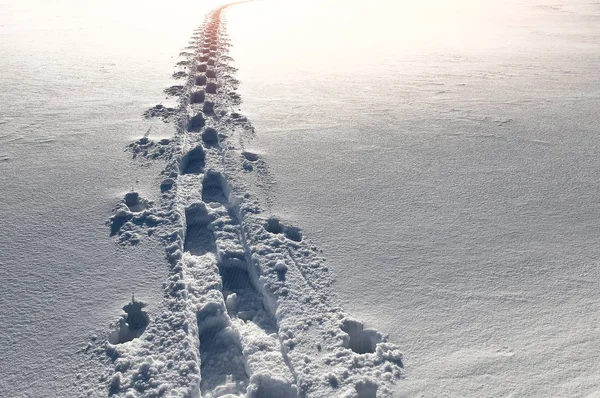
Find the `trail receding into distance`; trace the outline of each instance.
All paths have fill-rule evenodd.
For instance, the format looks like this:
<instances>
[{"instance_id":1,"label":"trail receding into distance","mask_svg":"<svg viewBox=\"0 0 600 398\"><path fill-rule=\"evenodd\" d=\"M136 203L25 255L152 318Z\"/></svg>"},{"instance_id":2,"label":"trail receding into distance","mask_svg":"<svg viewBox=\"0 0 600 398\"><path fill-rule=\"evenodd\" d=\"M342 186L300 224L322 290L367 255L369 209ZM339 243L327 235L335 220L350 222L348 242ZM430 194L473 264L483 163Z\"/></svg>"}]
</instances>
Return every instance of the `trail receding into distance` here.
<instances>
[{"instance_id":1,"label":"trail receding into distance","mask_svg":"<svg viewBox=\"0 0 600 398\"><path fill-rule=\"evenodd\" d=\"M106 362L108 370L98 385L89 387L90 392L107 392L109 396L138 397L245 397L268 398L315 397L391 397L391 384L402 377L402 354L383 334L367 328L342 310L332 289L332 278L318 248L306 239L299 228L269 215L270 178L267 166L260 155L247 151L244 143L255 134L250 121L233 108L242 104L228 51L230 46L222 18L223 6L211 12L194 34L174 75L181 83L165 90L166 94L180 98L177 108L156 105L144 115L173 121L177 128L173 138L154 142L148 134L128 147L136 157L165 160L159 199L154 204L131 191L120 203L110 221L111 233L123 246L141 244L149 237L164 241L170 270L162 313L148 320L138 303L134 319L124 315L119 324L125 337L96 344L91 355ZM136 319L144 319L143 328L129 324Z\"/></svg>"}]
</instances>

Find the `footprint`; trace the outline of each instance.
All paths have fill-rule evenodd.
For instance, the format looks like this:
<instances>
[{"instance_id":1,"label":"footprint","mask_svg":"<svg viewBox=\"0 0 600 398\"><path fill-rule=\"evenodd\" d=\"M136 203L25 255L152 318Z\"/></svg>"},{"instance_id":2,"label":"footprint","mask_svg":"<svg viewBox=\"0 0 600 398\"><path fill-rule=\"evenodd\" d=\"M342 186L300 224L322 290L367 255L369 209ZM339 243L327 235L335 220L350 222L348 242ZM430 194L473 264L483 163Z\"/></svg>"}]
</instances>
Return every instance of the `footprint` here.
<instances>
[{"instance_id":1,"label":"footprint","mask_svg":"<svg viewBox=\"0 0 600 398\"><path fill-rule=\"evenodd\" d=\"M193 255L200 256L210 252L215 253L216 251L216 243L214 235L210 229L209 226L211 219L206 209L205 205L200 203L186 209L186 230L184 244L184 251L188 252Z\"/></svg>"},{"instance_id":2,"label":"footprint","mask_svg":"<svg viewBox=\"0 0 600 398\"><path fill-rule=\"evenodd\" d=\"M145 303L137 301L132 296L132 301L123 307L125 313L119 320L117 324L118 329L109 334L108 340L112 344L120 344L131 341L136 338L140 337L143 333L148 325L150 320L148 314L143 309L146 305Z\"/></svg>"},{"instance_id":3,"label":"footprint","mask_svg":"<svg viewBox=\"0 0 600 398\"><path fill-rule=\"evenodd\" d=\"M217 93L217 89L218 87L216 83L211 82L206 84L206 93L215 94ZM208 72L207 73L208 75Z\"/></svg>"},{"instance_id":4,"label":"footprint","mask_svg":"<svg viewBox=\"0 0 600 398\"><path fill-rule=\"evenodd\" d=\"M378 385L372 382L373 381L362 381L358 383L355 387L357 394L357 398L377 398Z\"/></svg>"},{"instance_id":5,"label":"footprint","mask_svg":"<svg viewBox=\"0 0 600 398\"><path fill-rule=\"evenodd\" d=\"M176 79L182 79L187 77L189 75L185 72L181 71L178 71L173 73L172 77Z\"/></svg>"},{"instance_id":6,"label":"footprint","mask_svg":"<svg viewBox=\"0 0 600 398\"><path fill-rule=\"evenodd\" d=\"M205 121L204 117L202 113L198 113L190 119L189 126L189 130L192 131L196 131L200 129L205 126Z\"/></svg>"},{"instance_id":7,"label":"footprint","mask_svg":"<svg viewBox=\"0 0 600 398\"><path fill-rule=\"evenodd\" d=\"M214 112L214 106L215 106L214 102L210 101L205 101L203 107L203 112L206 114L213 114ZM208 87L207 85L207 89L208 91ZM210 82L209 84L211 84Z\"/></svg>"},{"instance_id":8,"label":"footprint","mask_svg":"<svg viewBox=\"0 0 600 398\"><path fill-rule=\"evenodd\" d=\"M166 192L170 190L171 190L175 183L175 180L171 178L165 178L161 183L160 188L161 192Z\"/></svg>"},{"instance_id":9,"label":"footprint","mask_svg":"<svg viewBox=\"0 0 600 398\"><path fill-rule=\"evenodd\" d=\"M348 339L344 342L346 347L359 354L374 353L378 343L382 342L382 335L377 331L370 329L364 329L363 324L357 321L349 319L346 319L341 326L342 331L348 335Z\"/></svg>"},{"instance_id":10,"label":"footprint","mask_svg":"<svg viewBox=\"0 0 600 398\"><path fill-rule=\"evenodd\" d=\"M170 139L162 139L157 142L151 140L146 136L145 136L128 145L127 149L131 152L134 159L139 156L148 159L157 159L163 156L167 150L166 146L170 143Z\"/></svg>"},{"instance_id":11,"label":"footprint","mask_svg":"<svg viewBox=\"0 0 600 398\"><path fill-rule=\"evenodd\" d=\"M237 317L245 321L252 321L268 333L273 333L277 332L277 324L275 318L268 313L263 303L263 298L252 281L246 269L247 267L245 260L236 259L228 266L219 264L219 271L222 279L223 287L223 294L228 305L229 315L233 317Z\"/></svg>"},{"instance_id":12,"label":"footprint","mask_svg":"<svg viewBox=\"0 0 600 398\"><path fill-rule=\"evenodd\" d=\"M207 127L203 132L202 135L202 139L206 144L211 146L215 146L219 144L219 140L218 133L214 128Z\"/></svg>"},{"instance_id":13,"label":"footprint","mask_svg":"<svg viewBox=\"0 0 600 398\"><path fill-rule=\"evenodd\" d=\"M241 396L246 390L249 380L246 371L246 363L237 333L231 328L229 320L223 310L214 303L210 303L197 313L197 321L198 321L201 381L200 386L202 396L226 396L230 394L234 396Z\"/></svg>"},{"instance_id":14,"label":"footprint","mask_svg":"<svg viewBox=\"0 0 600 398\"><path fill-rule=\"evenodd\" d=\"M204 90L198 90L200 91L195 91L191 93L190 98L190 103L194 104L196 103L200 103L204 102L205 98L205 94Z\"/></svg>"},{"instance_id":15,"label":"footprint","mask_svg":"<svg viewBox=\"0 0 600 398\"><path fill-rule=\"evenodd\" d=\"M208 170L205 175L202 184L202 201L206 203L210 203L212 202L217 203L224 204L228 203L226 191L228 191L226 183L224 177L218 172L212 170Z\"/></svg>"},{"instance_id":16,"label":"footprint","mask_svg":"<svg viewBox=\"0 0 600 398\"><path fill-rule=\"evenodd\" d=\"M181 160L180 165L180 174L199 174L203 172L205 164L205 158L206 156L203 147L199 145L195 148L187 153Z\"/></svg>"},{"instance_id":17,"label":"footprint","mask_svg":"<svg viewBox=\"0 0 600 398\"><path fill-rule=\"evenodd\" d=\"M302 242L302 233L299 227L287 226L281 223L279 219L274 217L270 217L265 225L265 229L269 232L273 234L283 234L287 238L293 241L298 242Z\"/></svg>"},{"instance_id":18,"label":"footprint","mask_svg":"<svg viewBox=\"0 0 600 398\"><path fill-rule=\"evenodd\" d=\"M195 84L199 86L203 86L206 85L207 81L207 76L203 75L198 75L195 80Z\"/></svg>"},{"instance_id":19,"label":"footprint","mask_svg":"<svg viewBox=\"0 0 600 398\"><path fill-rule=\"evenodd\" d=\"M257 154L250 152L246 151L242 151L242 154L246 160L253 162L259 161L258 160L259 158Z\"/></svg>"},{"instance_id":20,"label":"footprint","mask_svg":"<svg viewBox=\"0 0 600 398\"><path fill-rule=\"evenodd\" d=\"M148 201L140 197L138 192L132 191L125 194L124 201L129 210L133 212L140 212L148 207Z\"/></svg>"},{"instance_id":21,"label":"footprint","mask_svg":"<svg viewBox=\"0 0 600 398\"><path fill-rule=\"evenodd\" d=\"M157 117L161 118L165 122L170 122L177 113L177 109L169 107L165 107L165 106L161 104L157 104L144 112L143 115L146 119Z\"/></svg>"}]
</instances>

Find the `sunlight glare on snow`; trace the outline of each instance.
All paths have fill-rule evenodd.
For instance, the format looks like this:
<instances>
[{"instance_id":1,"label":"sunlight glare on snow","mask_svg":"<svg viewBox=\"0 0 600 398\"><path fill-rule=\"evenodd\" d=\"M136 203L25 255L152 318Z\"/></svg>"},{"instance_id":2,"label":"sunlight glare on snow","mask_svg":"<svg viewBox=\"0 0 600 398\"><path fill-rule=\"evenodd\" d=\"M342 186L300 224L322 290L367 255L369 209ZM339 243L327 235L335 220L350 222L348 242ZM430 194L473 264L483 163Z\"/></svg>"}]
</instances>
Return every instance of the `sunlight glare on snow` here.
<instances>
[{"instance_id":1,"label":"sunlight glare on snow","mask_svg":"<svg viewBox=\"0 0 600 398\"><path fill-rule=\"evenodd\" d=\"M439 0L416 1L412 0L391 1L379 0L370 1L354 0L283 0L279 1L263 0L245 8L245 17L243 21L236 21L241 29L268 29L278 25L277 19L286 19L290 17L297 19L310 18L311 25L292 34L298 38L309 36L321 35L321 40L337 47L344 47L350 52L354 46L372 38L374 32L379 33L379 39L391 45L404 47L439 46L467 45L489 39L498 33L494 31L492 22L510 11L510 2L474 0L459 0L450 2ZM327 29L313 26L317 14L320 21L326 21ZM269 27L255 22L257 21L270 21ZM295 37L281 34L281 41Z\"/></svg>"}]
</instances>

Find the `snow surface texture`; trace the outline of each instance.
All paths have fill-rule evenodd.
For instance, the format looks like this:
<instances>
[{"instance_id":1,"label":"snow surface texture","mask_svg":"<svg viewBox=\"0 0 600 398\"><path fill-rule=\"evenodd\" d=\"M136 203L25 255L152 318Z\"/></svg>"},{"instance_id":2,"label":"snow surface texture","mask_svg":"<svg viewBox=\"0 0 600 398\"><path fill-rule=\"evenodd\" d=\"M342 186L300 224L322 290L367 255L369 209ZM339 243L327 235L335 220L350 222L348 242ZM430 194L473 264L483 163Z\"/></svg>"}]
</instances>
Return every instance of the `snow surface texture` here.
<instances>
[{"instance_id":1,"label":"snow surface texture","mask_svg":"<svg viewBox=\"0 0 600 398\"><path fill-rule=\"evenodd\" d=\"M224 6L209 14L204 24L196 30L173 77L185 79L185 85L173 86L164 92L180 97L179 108L152 107L144 116L175 120L177 129L174 139L155 142L146 136L128 147L135 157L166 159L160 199L153 203L132 190L118 205L110 222L111 233L124 246L141 244L144 236L157 237L165 243L171 273L165 285L165 311L154 319L148 319L141 304L132 299L107 342L98 342L90 351L94 358L106 361L109 370L95 392L108 391L110 396L175 396L283 398L294 397L345 397L370 398L391 396L392 383L402 377L402 354L384 335L368 328L342 311L331 288L332 278L317 248L303 237L300 229L268 215L270 178L266 164L257 154L245 150L244 141L255 133L249 121L232 107L241 103L228 54L229 42L222 21Z\"/></svg>"},{"instance_id":2,"label":"snow surface texture","mask_svg":"<svg viewBox=\"0 0 600 398\"><path fill-rule=\"evenodd\" d=\"M600 4L579 0L460 1L444 2L408 2L380 0L365 2L317 1L296 2L267 1L244 4L227 12L229 28L245 112L259 133L249 148L260 153L277 179L272 212L302 226L303 232L317 242L336 277L335 289L347 310L373 327L388 332L404 353L405 379L396 385L397 397L590 397L600 392L600 327L600 260L599 133L600 76L597 72L600 52Z\"/></svg>"}]
</instances>

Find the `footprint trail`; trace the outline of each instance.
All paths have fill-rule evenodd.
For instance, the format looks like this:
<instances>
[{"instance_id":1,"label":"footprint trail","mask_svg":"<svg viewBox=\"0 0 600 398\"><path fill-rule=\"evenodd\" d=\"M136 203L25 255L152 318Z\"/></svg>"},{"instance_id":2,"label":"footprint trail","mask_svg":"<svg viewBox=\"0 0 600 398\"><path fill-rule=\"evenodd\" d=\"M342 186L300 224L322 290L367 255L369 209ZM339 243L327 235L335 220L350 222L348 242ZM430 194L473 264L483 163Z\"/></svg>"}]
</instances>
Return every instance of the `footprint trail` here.
<instances>
[{"instance_id":1,"label":"footprint trail","mask_svg":"<svg viewBox=\"0 0 600 398\"><path fill-rule=\"evenodd\" d=\"M122 397L244 397L267 398L318 397L392 397L392 384L402 378L402 354L383 334L367 328L344 312L332 288L333 279L317 247L304 236L299 228L285 223L269 213L269 170L260 156L245 149L245 143L255 134L252 125L239 111L240 98L228 50L231 46L222 17L229 4L212 11L194 34L173 75L179 83L166 91L179 99L179 105L171 113L176 130L175 135L162 146L160 156L165 162L160 185L161 199L135 213L121 202L111 224L111 234L117 236L120 244L127 245L134 236L141 245L146 235L164 242L169 268L163 308L149 320L142 334L126 342L103 342L91 354L107 362L107 372L95 390Z\"/></svg>"}]
</instances>

